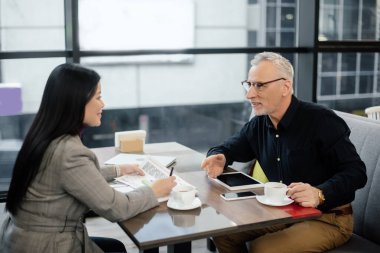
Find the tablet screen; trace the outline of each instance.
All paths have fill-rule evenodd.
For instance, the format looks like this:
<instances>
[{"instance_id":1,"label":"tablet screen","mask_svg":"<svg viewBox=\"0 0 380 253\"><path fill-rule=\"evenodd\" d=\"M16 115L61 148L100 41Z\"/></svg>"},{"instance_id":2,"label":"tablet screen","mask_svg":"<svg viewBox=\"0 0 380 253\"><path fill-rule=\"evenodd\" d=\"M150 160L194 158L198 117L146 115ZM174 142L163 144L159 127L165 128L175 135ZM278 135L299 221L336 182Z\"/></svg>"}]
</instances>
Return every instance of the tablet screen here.
<instances>
[{"instance_id":1,"label":"tablet screen","mask_svg":"<svg viewBox=\"0 0 380 253\"><path fill-rule=\"evenodd\" d=\"M217 179L219 180L225 184L231 187L239 186L250 185L260 184L259 182L252 178L240 172L235 172L237 173L225 173L218 176Z\"/></svg>"}]
</instances>

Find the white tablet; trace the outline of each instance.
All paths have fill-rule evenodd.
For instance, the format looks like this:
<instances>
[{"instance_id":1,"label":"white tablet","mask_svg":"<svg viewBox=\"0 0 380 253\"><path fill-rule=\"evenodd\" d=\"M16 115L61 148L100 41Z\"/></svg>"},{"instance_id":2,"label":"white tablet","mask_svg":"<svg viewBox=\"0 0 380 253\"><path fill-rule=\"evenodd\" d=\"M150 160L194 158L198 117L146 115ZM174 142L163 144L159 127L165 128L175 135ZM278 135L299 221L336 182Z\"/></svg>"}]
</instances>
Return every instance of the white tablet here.
<instances>
[{"instance_id":1,"label":"white tablet","mask_svg":"<svg viewBox=\"0 0 380 253\"><path fill-rule=\"evenodd\" d=\"M230 190L240 190L256 188L263 187L263 184L246 174L242 172L228 172L220 175L216 178L214 180L218 183Z\"/></svg>"}]
</instances>

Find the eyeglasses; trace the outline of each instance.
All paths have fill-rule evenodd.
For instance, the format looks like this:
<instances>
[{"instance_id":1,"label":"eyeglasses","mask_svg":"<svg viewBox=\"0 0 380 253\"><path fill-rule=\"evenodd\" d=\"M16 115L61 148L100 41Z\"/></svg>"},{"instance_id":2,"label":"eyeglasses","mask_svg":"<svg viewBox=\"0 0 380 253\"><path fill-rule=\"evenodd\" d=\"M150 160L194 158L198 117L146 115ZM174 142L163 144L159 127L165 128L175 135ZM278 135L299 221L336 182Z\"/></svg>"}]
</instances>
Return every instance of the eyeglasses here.
<instances>
[{"instance_id":1,"label":"eyeglasses","mask_svg":"<svg viewBox=\"0 0 380 253\"><path fill-rule=\"evenodd\" d=\"M266 86L268 84L281 80L287 80L284 78L279 78L277 79L265 82L249 82L246 80L241 82L241 83L243 87L246 91L247 92L249 91L251 87L254 87L256 91L262 91Z\"/></svg>"}]
</instances>

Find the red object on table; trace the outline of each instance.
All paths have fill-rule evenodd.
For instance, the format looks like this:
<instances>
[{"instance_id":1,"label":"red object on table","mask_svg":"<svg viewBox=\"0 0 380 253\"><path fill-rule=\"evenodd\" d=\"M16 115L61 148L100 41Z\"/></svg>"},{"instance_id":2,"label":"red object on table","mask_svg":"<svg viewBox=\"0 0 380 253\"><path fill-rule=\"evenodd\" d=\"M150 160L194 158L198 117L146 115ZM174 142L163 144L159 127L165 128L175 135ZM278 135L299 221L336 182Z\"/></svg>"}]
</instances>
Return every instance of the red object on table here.
<instances>
[{"instance_id":1,"label":"red object on table","mask_svg":"<svg viewBox=\"0 0 380 253\"><path fill-rule=\"evenodd\" d=\"M303 206L301 206L297 204L293 203L291 204L286 206L278 207L289 214L294 218L301 219L299 218L303 218L318 217L322 215L322 212L319 210L315 208L301 207Z\"/></svg>"}]
</instances>

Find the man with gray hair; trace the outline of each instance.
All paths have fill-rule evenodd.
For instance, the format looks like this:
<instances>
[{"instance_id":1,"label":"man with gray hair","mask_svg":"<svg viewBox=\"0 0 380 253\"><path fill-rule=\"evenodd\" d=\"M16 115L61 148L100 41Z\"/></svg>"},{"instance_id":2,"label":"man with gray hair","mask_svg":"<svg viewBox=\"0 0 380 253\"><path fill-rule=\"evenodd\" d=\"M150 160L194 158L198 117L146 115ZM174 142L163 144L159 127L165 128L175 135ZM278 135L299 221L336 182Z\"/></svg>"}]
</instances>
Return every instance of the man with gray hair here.
<instances>
[{"instance_id":1,"label":"man with gray hair","mask_svg":"<svg viewBox=\"0 0 380 253\"><path fill-rule=\"evenodd\" d=\"M266 228L215 237L214 241L220 253L235 252L243 253L248 251L246 243L249 242L250 252L267 253L287 252L291 253L304 252L323 252L343 244L350 238L353 228L353 220L351 203L355 196L355 191L365 185L367 179L365 166L349 138L350 131L346 123L331 110L316 104L300 101L293 94L293 68L289 61L280 55L272 52L264 52L256 55L251 62L252 66L248 74L248 79L242 82L247 98L251 104L255 117L245 124L241 130L221 145L211 148L201 166L210 177L215 177L223 173L224 169L234 161L241 162L247 162L253 159L257 159L269 181L285 183L288 187L287 196L300 206L317 208L324 212L322 216L315 220L304 221L293 224L271 226Z\"/></svg>"}]
</instances>

